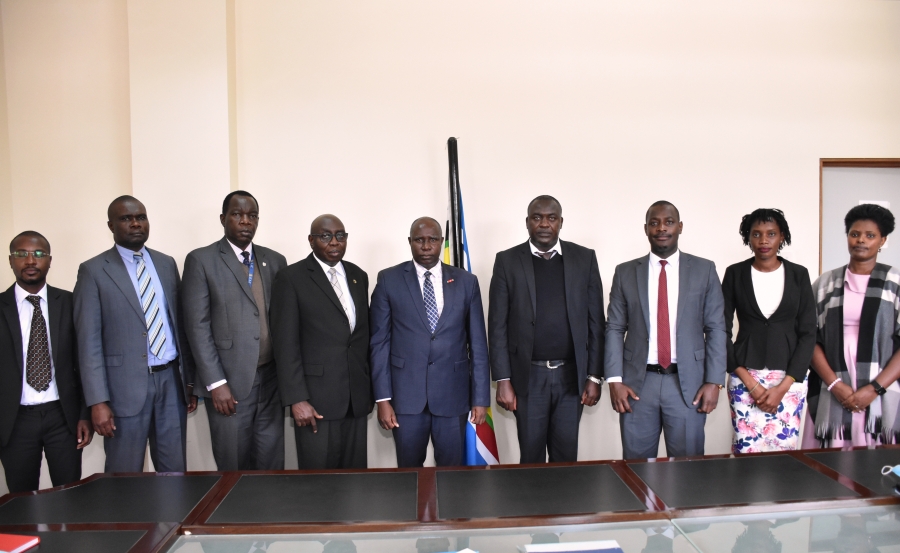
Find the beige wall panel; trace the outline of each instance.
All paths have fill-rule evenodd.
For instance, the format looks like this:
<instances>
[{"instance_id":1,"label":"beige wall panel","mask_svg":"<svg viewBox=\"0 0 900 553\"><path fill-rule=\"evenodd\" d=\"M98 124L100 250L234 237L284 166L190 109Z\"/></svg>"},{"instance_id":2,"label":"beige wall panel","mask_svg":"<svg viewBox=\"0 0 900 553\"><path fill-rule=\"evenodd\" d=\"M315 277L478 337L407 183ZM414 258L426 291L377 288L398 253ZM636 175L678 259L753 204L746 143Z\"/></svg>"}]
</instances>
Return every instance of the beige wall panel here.
<instances>
[{"instance_id":1,"label":"beige wall panel","mask_svg":"<svg viewBox=\"0 0 900 553\"><path fill-rule=\"evenodd\" d=\"M218 219L222 199L230 190L225 2L213 0L180 1L176 0L128 0L128 18L134 195L145 203L152 226L148 245L173 256L181 269L186 253L221 237L222 229Z\"/></svg>"},{"instance_id":2,"label":"beige wall panel","mask_svg":"<svg viewBox=\"0 0 900 553\"><path fill-rule=\"evenodd\" d=\"M30 228L46 235L53 247L53 266L49 282L71 291L80 262L111 246L111 236L105 224L107 203L115 196L130 192L131 170L130 161L127 36L125 5L119 0L88 0L81 2L59 2L41 0L25 2L3 1L2 6L14 234Z\"/></svg>"},{"instance_id":3,"label":"beige wall panel","mask_svg":"<svg viewBox=\"0 0 900 553\"><path fill-rule=\"evenodd\" d=\"M49 283L68 290L73 289L79 263L112 246L111 236L105 224L107 205L112 198L131 191L131 174L129 121L127 16L124 3L118 0L88 0L77 2L58 2L41 0L25 2L1 1L3 25L3 54L5 70L4 105L8 119L8 168L11 187L2 191L10 201L11 224L4 223L2 241L25 229L40 230L52 243L53 262ZM84 453L82 473L86 476L102 470L104 458L101 439L97 437ZM40 486L51 486L45 464Z\"/></svg>"},{"instance_id":4,"label":"beige wall panel","mask_svg":"<svg viewBox=\"0 0 900 553\"><path fill-rule=\"evenodd\" d=\"M6 91L5 60L2 30L2 9L0 9L0 243L5 244L14 234L13 210L12 199L12 187L10 169L9 136L8 127L8 107ZM15 281L12 272L4 268L0 270L0 289L5 289Z\"/></svg>"},{"instance_id":5,"label":"beige wall panel","mask_svg":"<svg viewBox=\"0 0 900 553\"><path fill-rule=\"evenodd\" d=\"M474 271L487 291L495 252L526 240L523 221L528 200L545 192L560 198L566 219L562 237L596 249L607 293L615 266L649 251L642 229L644 211L651 202L664 197L680 206L684 221L683 250L715 260L721 275L726 266L750 255L736 233L741 216L759 206L784 208L795 239L784 255L813 269L817 262L818 218L818 158L832 156L900 156L900 44L896 40L900 9L897 2L848 3L832 1L736 4L710 1L676 4L648 0L628 3L460 2L449 5L408 1L376 2L236 1L236 31L238 164L241 184L259 195L264 218L259 237L294 261L309 252L305 237L310 219L325 211L340 215L352 236L347 257L369 272L372 283L378 270L408 259L407 228L416 215L431 214L443 220L446 208L446 137L460 136L461 175ZM581 433L580 458L612 458L621 454L616 417L604 395L600 406L586 410ZM708 424L708 452L719 453L729 450L730 418L724 396ZM503 461L518 460L513 417L494 408ZM370 463L379 467L393 464L392 443L371 422Z\"/></svg>"}]
</instances>

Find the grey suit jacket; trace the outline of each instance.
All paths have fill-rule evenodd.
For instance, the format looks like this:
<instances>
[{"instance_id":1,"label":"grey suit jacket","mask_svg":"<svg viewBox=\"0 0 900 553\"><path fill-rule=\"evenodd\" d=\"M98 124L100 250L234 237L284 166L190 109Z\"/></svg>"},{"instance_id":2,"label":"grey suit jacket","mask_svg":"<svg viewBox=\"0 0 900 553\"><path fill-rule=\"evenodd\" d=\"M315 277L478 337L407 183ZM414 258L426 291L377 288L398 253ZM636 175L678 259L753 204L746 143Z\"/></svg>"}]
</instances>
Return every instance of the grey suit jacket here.
<instances>
[{"instance_id":1,"label":"grey suit jacket","mask_svg":"<svg viewBox=\"0 0 900 553\"><path fill-rule=\"evenodd\" d=\"M86 404L90 406L108 401L116 416L133 416L140 412L145 403L149 376L147 356L147 331L144 316L137 294L118 250L114 247L83 263L79 267L74 293L74 312L81 377ZM176 263L172 257L148 248L167 302L169 319L179 355L179 374L185 389L184 401L188 400L186 385L194 383L194 365L183 327L179 300L181 283Z\"/></svg>"},{"instance_id":2,"label":"grey suit jacket","mask_svg":"<svg viewBox=\"0 0 900 553\"><path fill-rule=\"evenodd\" d=\"M259 355L259 317L268 317L273 284L276 273L287 265L284 256L270 249L253 244L254 264L254 278L260 278L266 303L262 310L257 306L243 266L225 237L211 245L191 251L185 260L182 299L186 332L196 364L197 382L195 393L200 396L210 397L206 387L215 382L226 379L235 399L240 401L249 396L254 381Z\"/></svg>"},{"instance_id":3,"label":"grey suit jacket","mask_svg":"<svg viewBox=\"0 0 900 553\"><path fill-rule=\"evenodd\" d=\"M703 383L724 384L726 371L726 341L723 296L719 279L712 261L681 252L679 264L679 290L676 335L676 345L678 376L684 400L689 406ZM645 376L649 346L650 327L648 297L649 255L616 266L607 316L605 363L605 377L618 376L640 396Z\"/></svg>"}]
</instances>

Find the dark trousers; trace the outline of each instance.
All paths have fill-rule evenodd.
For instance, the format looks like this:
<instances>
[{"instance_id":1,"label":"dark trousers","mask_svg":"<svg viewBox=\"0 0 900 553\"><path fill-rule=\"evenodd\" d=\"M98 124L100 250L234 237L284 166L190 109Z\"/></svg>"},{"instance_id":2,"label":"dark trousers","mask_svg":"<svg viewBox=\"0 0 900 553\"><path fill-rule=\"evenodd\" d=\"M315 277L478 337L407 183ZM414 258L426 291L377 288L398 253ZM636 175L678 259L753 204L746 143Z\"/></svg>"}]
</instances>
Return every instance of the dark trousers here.
<instances>
[{"instance_id":1,"label":"dark trousers","mask_svg":"<svg viewBox=\"0 0 900 553\"><path fill-rule=\"evenodd\" d=\"M344 469L367 469L367 416L353 417L352 406L343 420L317 420L317 432L313 433L312 426L294 427L299 470Z\"/></svg>"},{"instance_id":2,"label":"dark trousers","mask_svg":"<svg viewBox=\"0 0 900 553\"><path fill-rule=\"evenodd\" d=\"M69 429L59 400L36 406L20 406L11 437L7 445L0 449L0 461L2 461L8 487L10 492L38 491L43 451L46 456L53 486L61 486L81 479L82 450L77 449L77 438Z\"/></svg>"},{"instance_id":3,"label":"dark trousers","mask_svg":"<svg viewBox=\"0 0 900 553\"><path fill-rule=\"evenodd\" d=\"M219 471L250 470L284 470L284 411L279 397L274 362L258 368L249 396L238 400L234 415L226 416L216 411L211 400L206 401L206 410L209 421L213 453Z\"/></svg>"},{"instance_id":4,"label":"dark trousers","mask_svg":"<svg viewBox=\"0 0 900 553\"><path fill-rule=\"evenodd\" d=\"M623 447L623 459L639 459L656 458L658 454L660 434L664 435L668 457L696 456L704 454L706 414L697 413L697 406L689 405L684 400L677 374L663 375L648 371L639 395L640 400L629 400L633 412L621 414L619 418Z\"/></svg>"},{"instance_id":5,"label":"dark trousers","mask_svg":"<svg viewBox=\"0 0 900 553\"><path fill-rule=\"evenodd\" d=\"M575 364L567 364L555 369L532 365L531 369L527 394L517 396L516 422L520 451L520 463L545 463L549 454L549 462L573 462L577 460L578 444L578 430L583 408L578 390L577 373Z\"/></svg>"},{"instance_id":6,"label":"dark trousers","mask_svg":"<svg viewBox=\"0 0 900 553\"><path fill-rule=\"evenodd\" d=\"M423 467L426 458L428 441L430 436L434 449L436 466L460 466L464 464L466 427L468 414L446 417L433 415L426 405L422 413L411 415L395 415L400 428L393 428L393 433L398 463L398 467Z\"/></svg>"},{"instance_id":7,"label":"dark trousers","mask_svg":"<svg viewBox=\"0 0 900 553\"><path fill-rule=\"evenodd\" d=\"M105 472L143 472L145 453L149 439L151 459L157 472L184 472L186 468L186 406L180 380L176 370L169 368L149 375L145 404L138 414L128 417L120 417L113 413L116 428L113 438L104 438L104 447L106 455Z\"/></svg>"}]
</instances>

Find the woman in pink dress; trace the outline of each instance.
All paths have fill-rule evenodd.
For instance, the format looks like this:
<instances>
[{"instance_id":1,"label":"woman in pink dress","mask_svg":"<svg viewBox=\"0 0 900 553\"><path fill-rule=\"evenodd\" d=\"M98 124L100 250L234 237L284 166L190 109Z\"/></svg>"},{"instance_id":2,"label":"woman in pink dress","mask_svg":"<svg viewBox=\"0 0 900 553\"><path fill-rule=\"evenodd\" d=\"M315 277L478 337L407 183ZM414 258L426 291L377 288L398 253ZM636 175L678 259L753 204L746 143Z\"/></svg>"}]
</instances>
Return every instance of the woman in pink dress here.
<instances>
[{"instance_id":1,"label":"woman in pink dress","mask_svg":"<svg viewBox=\"0 0 900 553\"><path fill-rule=\"evenodd\" d=\"M886 443L897 443L900 436L900 386L896 383L900 375L900 356L896 352L900 343L900 274L897 269L877 262L877 254L896 224L890 210L873 204L862 204L851 209L845 218L850 264L821 275L813 285L817 306L818 337L812 360L813 373L810 378L809 407L803 440L803 448L868 446Z\"/></svg>"}]
</instances>

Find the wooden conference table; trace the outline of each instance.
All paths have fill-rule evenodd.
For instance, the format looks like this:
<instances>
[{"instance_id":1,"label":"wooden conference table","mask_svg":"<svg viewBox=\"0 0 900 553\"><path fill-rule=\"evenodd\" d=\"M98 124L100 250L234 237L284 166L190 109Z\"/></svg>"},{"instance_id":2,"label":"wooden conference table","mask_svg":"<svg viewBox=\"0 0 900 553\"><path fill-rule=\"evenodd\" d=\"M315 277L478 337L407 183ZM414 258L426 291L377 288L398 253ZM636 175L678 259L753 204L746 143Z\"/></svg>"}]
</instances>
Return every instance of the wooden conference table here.
<instances>
[{"instance_id":1,"label":"wooden conference table","mask_svg":"<svg viewBox=\"0 0 900 553\"><path fill-rule=\"evenodd\" d=\"M33 493L7 495L0 498L0 533L40 534L40 551L149 553L170 550L182 536L337 534L372 534L425 531L438 535L445 531L575 526L610 523L667 523L672 520L735 514L752 515L828 509L856 510L877 507L900 510L900 500L890 480L880 475L882 466L900 464L900 445L848 451L811 451L636 461L595 461L569 464L407 469L374 469L366 471L192 472L181 474L97 474L71 485Z\"/></svg>"}]
</instances>

